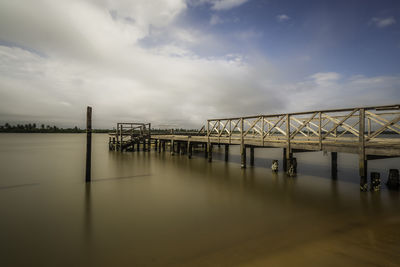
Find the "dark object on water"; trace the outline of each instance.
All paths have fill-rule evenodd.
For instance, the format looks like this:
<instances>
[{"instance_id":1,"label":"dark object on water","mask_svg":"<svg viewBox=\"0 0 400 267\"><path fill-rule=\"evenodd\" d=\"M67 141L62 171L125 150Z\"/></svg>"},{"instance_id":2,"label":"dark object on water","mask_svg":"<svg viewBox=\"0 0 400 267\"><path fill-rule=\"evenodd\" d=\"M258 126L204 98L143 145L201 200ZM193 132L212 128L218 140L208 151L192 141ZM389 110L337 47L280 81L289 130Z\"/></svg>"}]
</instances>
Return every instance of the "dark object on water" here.
<instances>
[{"instance_id":1,"label":"dark object on water","mask_svg":"<svg viewBox=\"0 0 400 267\"><path fill-rule=\"evenodd\" d=\"M297 159L295 158L291 158L289 161L289 168L287 172L287 174L291 177L295 176L297 173Z\"/></svg>"},{"instance_id":2,"label":"dark object on water","mask_svg":"<svg viewBox=\"0 0 400 267\"><path fill-rule=\"evenodd\" d=\"M371 172L371 191L379 191L381 186L380 173L376 172Z\"/></svg>"},{"instance_id":3,"label":"dark object on water","mask_svg":"<svg viewBox=\"0 0 400 267\"><path fill-rule=\"evenodd\" d=\"M273 172L278 172L279 165L278 160L273 160L273 162L271 168Z\"/></svg>"},{"instance_id":4,"label":"dark object on water","mask_svg":"<svg viewBox=\"0 0 400 267\"><path fill-rule=\"evenodd\" d=\"M387 185L389 189L393 189L398 190L400 186L399 171L398 169L390 169L387 183L385 184Z\"/></svg>"}]
</instances>

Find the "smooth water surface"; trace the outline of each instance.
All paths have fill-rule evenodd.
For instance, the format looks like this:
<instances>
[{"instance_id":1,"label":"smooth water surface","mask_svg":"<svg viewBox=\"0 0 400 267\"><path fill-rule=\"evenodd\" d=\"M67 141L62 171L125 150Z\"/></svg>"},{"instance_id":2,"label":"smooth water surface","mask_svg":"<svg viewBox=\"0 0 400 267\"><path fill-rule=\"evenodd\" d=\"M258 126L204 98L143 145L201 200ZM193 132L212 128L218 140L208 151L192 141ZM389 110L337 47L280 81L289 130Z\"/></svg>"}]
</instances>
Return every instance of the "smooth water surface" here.
<instances>
[{"instance_id":1,"label":"smooth water surface","mask_svg":"<svg viewBox=\"0 0 400 267\"><path fill-rule=\"evenodd\" d=\"M384 185L381 192L359 192L357 156L338 153L338 180L330 179L330 155L318 152L296 154L298 165L298 176L290 179L281 170L277 175L271 172L270 166L273 159L282 160L282 149L256 149L256 166L240 169L238 147L231 147L229 163L223 162L223 146L215 148L214 162L208 163L202 151L196 152L191 160L185 155L171 156L169 152L108 152L107 135L94 134L92 164L93 183L84 184L85 164L85 134L0 134L0 266L247 266L400 266L400 193L386 190ZM369 161L369 171L379 171L385 183L389 168L400 168L400 159Z\"/></svg>"}]
</instances>

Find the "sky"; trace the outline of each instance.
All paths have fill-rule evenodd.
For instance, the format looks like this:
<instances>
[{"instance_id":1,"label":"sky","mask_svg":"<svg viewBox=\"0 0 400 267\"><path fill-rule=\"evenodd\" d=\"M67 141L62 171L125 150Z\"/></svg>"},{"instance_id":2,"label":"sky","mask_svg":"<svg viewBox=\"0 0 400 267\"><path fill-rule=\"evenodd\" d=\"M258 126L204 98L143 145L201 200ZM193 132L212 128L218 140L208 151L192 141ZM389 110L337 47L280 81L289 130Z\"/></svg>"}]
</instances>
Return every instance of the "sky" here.
<instances>
[{"instance_id":1,"label":"sky","mask_svg":"<svg viewBox=\"0 0 400 267\"><path fill-rule=\"evenodd\" d=\"M93 124L95 128L112 128L118 122L150 122L155 128L199 128L210 118L294 112L322 109L400 104L400 1L396 0L291 0L102 0L0 0L0 123L48 123L64 127L85 126L86 106L93 106Z\"/></svg>"}]
</instances>

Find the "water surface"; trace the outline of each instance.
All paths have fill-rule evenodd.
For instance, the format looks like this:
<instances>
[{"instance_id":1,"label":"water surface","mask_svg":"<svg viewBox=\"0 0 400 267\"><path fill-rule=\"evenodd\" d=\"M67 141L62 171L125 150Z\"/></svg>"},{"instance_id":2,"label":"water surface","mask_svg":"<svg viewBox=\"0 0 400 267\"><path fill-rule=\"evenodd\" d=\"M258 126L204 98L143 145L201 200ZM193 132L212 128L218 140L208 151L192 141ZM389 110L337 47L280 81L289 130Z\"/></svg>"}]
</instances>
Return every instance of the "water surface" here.
<instances>
[{"instance_id":1,"label":"water surface","mask_svg":"<svg viewBox=\"0 0 400 267\"><path fill-rule=\"evenodd\" d=\"M172 156L167 152L108 152L107 135L93 134L93 183L84 184L85 134L0 134L0 254L1 266L225 266L400 266L400 195L385 188L379 193L359 193L357 159L356 155L338 154L338 180L330 179L330 157L320 152L296 154L299 172L296 178L286 177L281 170L278 174L271 173L272 159L282 159L282 149L256 149L256 166L240 169L238 148L232 146L229 163L223 162L223 147L215 149L214 162L208 163L200 150L190 161L185 155ZM388 168L400 168L399 159L369 161L369 171L380 171L383 183L387 180Z\"/></svg>"}]
</instances>

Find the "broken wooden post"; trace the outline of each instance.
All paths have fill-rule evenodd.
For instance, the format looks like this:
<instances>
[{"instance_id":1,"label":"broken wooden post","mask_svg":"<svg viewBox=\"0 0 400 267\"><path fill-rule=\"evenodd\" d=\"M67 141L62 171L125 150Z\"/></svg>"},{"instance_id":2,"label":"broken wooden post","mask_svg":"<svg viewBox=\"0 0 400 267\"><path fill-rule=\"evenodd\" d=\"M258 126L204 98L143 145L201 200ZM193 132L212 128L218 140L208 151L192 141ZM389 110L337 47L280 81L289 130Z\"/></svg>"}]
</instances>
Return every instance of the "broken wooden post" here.
<instances>
[{"instance_id":1,"label":"broken wooden post","mask_svg":"<svg viewBox=\"0 0 400 267\"><path fill-rule=\"evenodd\" d=\"M89 105L87 108L87 117L86 130L87 136L86 155L86 176L85 180L86 182L90 182L91 180L91 157L92 137L92 109Z\"/></svg>"},{"instance_id":2,"label":"broken wooden post","mask_svg":"<svg viewBox=\"0 0 400 267\"><path fill-rule=\"evenodd\" d=\"M273 162L271 168L273 172L278 172L279 166L278 160L273 160Z\"/></svg>"},{"instance_id":3,"label":"broken wooden post","mask_svg":"<svg viewBox=\"0 0 400 267\"><path fill-rule=\"evenodd\" d=\"M337 152L331 152L331 177L332 179L336 179L337 177Z\"/></svg>"},{"instance_id":4,"label":"broken wooden post","mask_svg":"<svg viewBox=\"0 0 400 267\"><path fill-rule=\"evenodd\" d=\"M365 154L365 140L364 136L365 130L365 109L359 109L359 165L360 185L360 190L363 191L367 191L368 187L367 180L367 158Z\"/></svg>"},{"instance_id":5,"label":"broken wooden post","mask_svg":"<svg viewBox=\"0 0 400 267\"><path fill-rule=\"evenodd\" d=\"M290 177L296 176L297 172L297 159L293 157L292 156L289 160L289 167L287 173Z\"/></svg>"},{"instance_id":6,"label":"broken wooden post","mask_svg":"<svg viewBox=\"0 0 400 267\"><path fill-rule=\"evenodd\" d=\"M371 178L371 191L375 191L375 192L380 190L381 185L380 178L380 173L378 172L371 172L370 176Z\"/></svg>"},{"instance_id":7,"label":"broken wooden post","mask_svg":"<svg viewBox=\"0 0 400 267\"><path fill-rule=\"evenodd\" d=\"M391 189L398 190L400 186L399 171L398 169L390 169L389 172L388 180L386 184L390 190Z\"/></svg>"},{"instance_id":8,"label":"broken wooden post","mask_svg":"<svg viewBox=\"0 0 400 267\"><path fill-rule=\"evenodd\" d=\"M229 146L227 143L225 146L225 161L228 161L229 157Z\"/></svg>"},{"instance_id":9,"label":"broken wooden post","mask_svg":"<svg viewBox=\"0 0 400 267\"><path fill-rule=\"evenodd\" d=\"M250 165L253 166L254 166L254 146L250 146Z\"/></svg>"}]
</instances>

